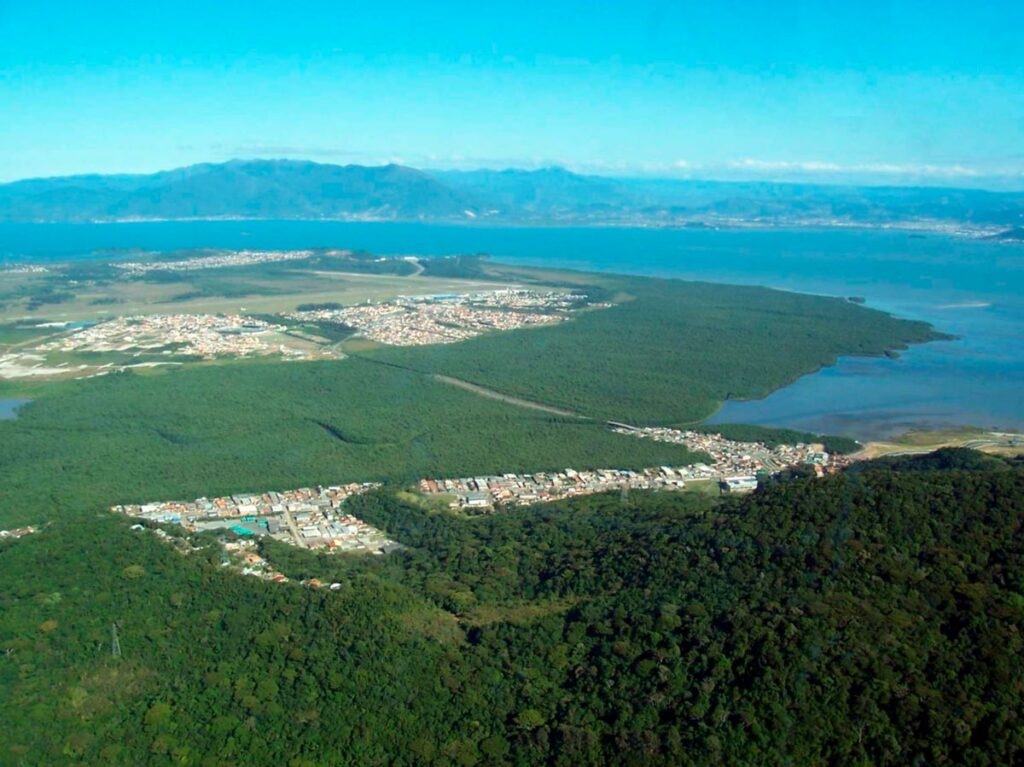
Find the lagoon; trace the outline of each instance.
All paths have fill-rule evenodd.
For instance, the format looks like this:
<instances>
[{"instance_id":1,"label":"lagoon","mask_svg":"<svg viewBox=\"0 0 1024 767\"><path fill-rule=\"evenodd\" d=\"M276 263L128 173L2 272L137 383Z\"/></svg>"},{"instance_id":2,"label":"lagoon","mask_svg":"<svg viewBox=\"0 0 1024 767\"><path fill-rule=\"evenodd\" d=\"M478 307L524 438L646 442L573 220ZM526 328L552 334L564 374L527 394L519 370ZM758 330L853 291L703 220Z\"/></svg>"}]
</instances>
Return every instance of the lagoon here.
<instances>
[{"instance_id":1,"label":"lagoon","mask_svg":"<svg viewBox=\"0 0 1024 767\"><path fill-rule=\"evenodd\" d=\"M17 416L17 409L29 401L24 399L0 399L0 420L14 420Z\"/></svg>"}]
</instances>

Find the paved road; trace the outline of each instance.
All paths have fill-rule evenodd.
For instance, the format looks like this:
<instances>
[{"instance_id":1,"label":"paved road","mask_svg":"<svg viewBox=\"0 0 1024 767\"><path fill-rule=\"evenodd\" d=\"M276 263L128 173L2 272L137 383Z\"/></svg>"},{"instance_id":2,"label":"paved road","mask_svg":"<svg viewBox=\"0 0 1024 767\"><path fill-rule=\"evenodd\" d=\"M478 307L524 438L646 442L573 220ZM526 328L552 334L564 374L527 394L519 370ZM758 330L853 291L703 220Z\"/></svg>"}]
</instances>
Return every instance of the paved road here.
<instances>
[{"instance_id":1,"label":"paved road","mask_svg":"<svg viewBox=\"0 0 1024 767\"><path fill-rule=\"evenodd\" d=\"M493 390L455 378L438 374L434 374L433 379L475 393L479 395L521 407L542 411L557 415L576 418L583 418L579 414L566 410L536 402L509 396Z\"/></svg>"},{"instance_id":2,"label":"paved road","mask_svg":"<svg viewBox=\"0 0 1024 767\"><path fill-rule=\"evenodd\" d=\"M285 520L295 540L296 544L299 548L305 548L305 543L301 537L297 526L290 512L285 508L284 514Z\"/></svg>"}]
</instances>

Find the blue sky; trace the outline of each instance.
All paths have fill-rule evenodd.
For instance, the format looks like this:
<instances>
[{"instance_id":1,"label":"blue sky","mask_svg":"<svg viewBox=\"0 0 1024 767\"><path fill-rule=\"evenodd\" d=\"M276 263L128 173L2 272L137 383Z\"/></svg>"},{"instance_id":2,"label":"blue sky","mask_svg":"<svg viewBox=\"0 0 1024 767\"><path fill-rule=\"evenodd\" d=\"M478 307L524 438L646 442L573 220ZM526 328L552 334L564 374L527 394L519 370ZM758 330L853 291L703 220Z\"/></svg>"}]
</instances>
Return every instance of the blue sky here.
<instances>
[{"instance_id":1,"label":"blue sky","mask_svg":"<svg viewBox=\"0 0 1024 767\"><path fill-rule=\"evenodd\" d=\"M912 183L1024 188L1024 3L1016 2L654 2L289 2L77 2L0 1L0 180L84 172L140 172L236 157L302 157L327 162L402 162L421 167L531 167L554 164L604 174Z\"/></svg>"}]
</instances>

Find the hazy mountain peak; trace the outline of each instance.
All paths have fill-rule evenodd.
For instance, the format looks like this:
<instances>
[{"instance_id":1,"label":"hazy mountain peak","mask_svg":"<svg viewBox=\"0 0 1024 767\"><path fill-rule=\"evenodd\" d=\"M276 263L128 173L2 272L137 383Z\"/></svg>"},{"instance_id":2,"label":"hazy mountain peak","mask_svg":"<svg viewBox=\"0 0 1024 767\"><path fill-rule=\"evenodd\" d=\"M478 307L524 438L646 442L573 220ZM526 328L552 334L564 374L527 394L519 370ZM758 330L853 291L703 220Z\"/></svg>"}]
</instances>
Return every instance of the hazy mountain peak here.
<instances>
[{"instance_id":1,"label":"hazy mountain peak","mask_svg":"<svg viewBox=\"0 0 1024 767\"><path fill-rule=\"evenodd\" d=\"M674 225L751 222L759 224L891 224L895 222L946 222L1004 229L1024 225L1024 193L999 193L960 189L828 186L824 185L660 179L618 179L580 174L556 165L534 169L422 170L394 163L376 166L330 164L286 158L252 159L237 158L221 163L205 163L149 174L123 175L86 175L19 181L0 186L0 221L75 221L144 219L239 218L427 220L464 220L469 217L521 222L612 223Z\"/></svg>"}]
</instances>

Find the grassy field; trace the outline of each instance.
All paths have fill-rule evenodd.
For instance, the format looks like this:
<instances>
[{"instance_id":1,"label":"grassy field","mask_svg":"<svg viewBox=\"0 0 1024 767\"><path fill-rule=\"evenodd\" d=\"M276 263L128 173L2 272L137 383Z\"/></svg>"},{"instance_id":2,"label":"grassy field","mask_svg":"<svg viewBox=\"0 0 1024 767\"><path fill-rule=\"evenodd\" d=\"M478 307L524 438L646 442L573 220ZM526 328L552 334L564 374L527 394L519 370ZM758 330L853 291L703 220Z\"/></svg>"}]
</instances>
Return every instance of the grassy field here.
<instances>
[{"instance_id":1,"label":"grassy field","mask_svg":"<svg viewBox=\"0 0 1024 767\"><path fill-rule=\"evenodd\" d=\"M47 321L83 321L138 314L217 313L276 313L293 311L298 304L336 302L346 304L386 300L401 295L466 292L503 286L487 280L444 279L421 276L400 276L335 272L295 272L283 277L243 277L237 288L243 295L214 295L201 292L206 280L197 276L180 282L154 283L137 280L120 280L100 285L69 286L74 298L60 303L42 305L35 309L28 309L28 298L7 301L0 311L0 325L26 318ZM8 277L0 273L0 291L13 287L6 284ZM16 274L19 284L26 288L32 284ZM175 298L193 293L202 293L182 301ZM218 275L223 280L231 275Z\"/></svg>"}]
</instances>

